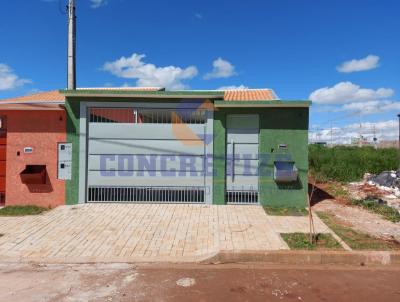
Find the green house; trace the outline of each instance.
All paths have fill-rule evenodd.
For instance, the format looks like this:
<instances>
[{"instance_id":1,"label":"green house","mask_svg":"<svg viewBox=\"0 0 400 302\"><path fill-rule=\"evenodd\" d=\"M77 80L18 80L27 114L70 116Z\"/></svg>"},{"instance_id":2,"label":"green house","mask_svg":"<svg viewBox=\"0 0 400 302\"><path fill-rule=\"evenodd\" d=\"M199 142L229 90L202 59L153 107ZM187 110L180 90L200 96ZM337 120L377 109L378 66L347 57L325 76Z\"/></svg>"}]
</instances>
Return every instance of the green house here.
<instances>
[{"instance_id":1,"label":"green house","mask_svg":"<svg viewBox=\"0 0 400 302\"><path fill-rule=\"evenodd\" d=\"M81 89L60 91L65 97L65 106L67 114L67 142L59 152L60 163L59 172L66 181L66 203L117 202L194 203L217 204L258 204L278 206L304 207L307 199L308 143L309 101L292 101L280 100L271 89L215 91L167 91L157 88L117 88L113 89Z\"/></svg>"}]
</instances>

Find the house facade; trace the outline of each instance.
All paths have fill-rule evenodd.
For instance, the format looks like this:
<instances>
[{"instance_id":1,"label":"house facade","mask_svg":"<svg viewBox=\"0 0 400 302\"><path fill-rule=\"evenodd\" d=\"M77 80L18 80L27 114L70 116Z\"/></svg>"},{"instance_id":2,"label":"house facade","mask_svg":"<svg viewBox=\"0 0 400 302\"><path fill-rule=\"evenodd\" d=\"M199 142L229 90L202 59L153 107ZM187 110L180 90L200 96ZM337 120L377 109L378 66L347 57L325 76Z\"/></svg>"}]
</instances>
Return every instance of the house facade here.
<instances>
[{"instance_id":1,"label":"house facade","mask_svg":"<svg viewBox=\"0 0 400 302\"><path fill-rule=\"evenodd\" d=\"M144 88L59 90L62 105L52 101L57 110L36 109L42 114L43 127L32 134L35 127L21 131L19 138L13 137L11 141L8 128L6 149L7 157L5 178L14 184L14 189L5 188L5 204L36 203L47 198L57 200L56 204L47 205L107 202L132 203L152 202L161 203L234 204L261 204L265 205L302 207L306 205L308 184L307 180L308 166L308 118L310 101L280 101L271 89L223 91L168 91L158 88ZM9 124L11 119L17 121L6 109L7 101L0 101L0 114ZM8 164L9 157L18 151L10 146L19 140L17 148L23 156L9 159L19 164ZM48 123L47 111L50 116L59 113L59 125ZM47 192L34 192L37 186L49 184L53 187ZM12 190L31 192L17 201ZM49 134L44 141L39 138L40 134ZM39 140L47 147L35 146ZM40 102L40 94L31 103ZM60 189L54 187L60 183Z\"/></svg>"},{"instance_id":2,"label":"house facade","mask_svg":"<svg viewBox=\"0 0 400 302\"><path fill-rule=\"evenodd\" d=\"M66 141L66 116L64 108L64 97L56 91L5 100L0 100L0 133L1 137L0 170L0 194L2 203L8 205L23 205L32 204L44 207L54 207L65 203L65 181L58 179L57 174L57 143ZM40 179L25 179L23 173L33 169L42 169Z\"/></svg>"}]
</instances>

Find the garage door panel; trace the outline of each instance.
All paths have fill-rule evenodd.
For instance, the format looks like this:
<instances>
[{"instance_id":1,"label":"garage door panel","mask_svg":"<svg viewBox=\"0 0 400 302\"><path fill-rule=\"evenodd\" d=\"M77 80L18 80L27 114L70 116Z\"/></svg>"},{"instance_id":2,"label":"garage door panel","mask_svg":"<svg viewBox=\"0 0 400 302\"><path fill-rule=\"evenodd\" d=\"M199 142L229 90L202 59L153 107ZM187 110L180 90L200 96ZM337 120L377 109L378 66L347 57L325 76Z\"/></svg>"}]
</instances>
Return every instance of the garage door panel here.
<instances>
[{"instance_id":1,"label":"garage door panel","mask_svg":"<svg viewBox=\"0 0 400 302\"><path fill-rule=\"evenodd\" d=\"M212 132L212 121L204 111L188 110L179 102L164 106L152 108L153 103L142 108L133 103L127 103L120 107L89 107L87 147L86 198L88 202L104 201L145 202L151 201L158 202L209 202L210 197L206 193L206 184L209 180L205 172L205 166L212 174L212 165L209 167L206 150L213 151L205 143L207 131ZM143 200L141 194L143 189L152 194L150 199ZM176 114L174 107L180 108L181 112ZM212 164L212 155L209 163Z\"/></svg>"},{"instance_id":2,"label":"garage door panel","mask_svg":"<svg viewBox=\"0 0 400 302\"><path fill-rule=\"evenodd\" d=\"M202 156L159 155L149 156L123 155L89 155L88 162L88 170L111 170L134 171L146 171L150 170L157 171L168 171L172 170L181 171L189 171L202 172L204 169L204 157Z\"/></svg>"},{"instance_id":3,"label":"garage door panel","mask_svg":"<svg viewBox=\"0 0 400 302\"><path fill-rule=\"evenodd\" d=\"M138 175L138 172L133 172L128 176L124 176L118 175L118 172L115 172L115 175L105 176L104 172L98 171L88 171L88 186L143 186L147 187L156 186L160 187L167 186L182 186L180 187L189 186L204 186L204 176L199 173L195 176L191 176L190 173L186 173L186 176L180 176L179 173L168 174L165 172L160 172L160 171L149 174L149 172L145 172L143 176Z\"/></svg>"},{"instance_id":4,"label":"garage door panel","mask_svg":"<svg viewBox=\"0 0 400 302\"><path fill-rule=\"evenodd\" d=\"M181 140L187 140L198 139L204 136L205 127L204 124L135 124L121 123L123 124L115 123L89 123L89 138L101 138L124 139L152 139Z\"/></svg>"},{"instance_id":5,"label":"garage door panel","mask_svg":"<svg viewBox=\"0 0 400 302\"><path fill-rule=\"evenodd\" d=\"M148 155L152 154L157 155L204 155L204 144L202 140L185 141L185 143L180 141L162 140L131 140L109 139L98 139L89 141L89 154L144 154Z\"/></svg>"}]
</instances>

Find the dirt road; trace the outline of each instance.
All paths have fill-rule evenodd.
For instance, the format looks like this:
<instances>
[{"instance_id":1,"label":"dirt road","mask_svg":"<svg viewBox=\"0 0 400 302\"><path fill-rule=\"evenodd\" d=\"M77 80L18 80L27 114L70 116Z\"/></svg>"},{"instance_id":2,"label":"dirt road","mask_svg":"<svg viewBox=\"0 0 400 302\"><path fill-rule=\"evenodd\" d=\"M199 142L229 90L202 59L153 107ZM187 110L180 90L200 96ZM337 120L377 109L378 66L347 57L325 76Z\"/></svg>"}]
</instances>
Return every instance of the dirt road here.
<instances>
[{"instance_id":1,"label":"dirt road","mask_svg":"<svg viewBox=\"0 0 400 302\"><path fill-rule=\"evenodd\" d=\"M42 266L0 264L0 301L118 301L336 301L400 301L400 284L399 279L400 267L373 268L357 267L308 267L268 266L259 264L249 265L180 265L166 266L118 264L96 265L60 265Z\"/></svg>"}]
</instances>

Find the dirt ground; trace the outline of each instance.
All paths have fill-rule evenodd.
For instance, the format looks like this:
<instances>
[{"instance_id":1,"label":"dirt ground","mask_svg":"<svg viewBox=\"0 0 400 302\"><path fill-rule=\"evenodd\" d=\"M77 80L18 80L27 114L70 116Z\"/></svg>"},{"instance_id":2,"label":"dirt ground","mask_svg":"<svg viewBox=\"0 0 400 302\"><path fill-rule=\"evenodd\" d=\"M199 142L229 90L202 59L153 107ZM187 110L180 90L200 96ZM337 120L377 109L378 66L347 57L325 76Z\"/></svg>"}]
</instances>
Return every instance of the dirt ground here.
<instances>
[{"instance_id":1,"label":"dirt ground","mask_svg":"<svg viewBox=\"0 0 400 302\"><path fill-rule=\"evenodd\" d=\"M267 266L262 264L198 265L180 265L166 266L118 264L78 265L55 265L41 266L0 264L0 301L26 302L33 301L71 301L75 302L92 301L356 301L400 301L400 284L398 280L400 267L381 267L377 268L338 266L333 267L325 266L313 267Z\"/></svg>"},{"instance_id":2,"label":"dirt ground","mask_svg":"<svg viewBox=\"0 0 400 302\"><path fill-rule=\"evenodd\" d=\"M368 211L360 207L349 205L347 200L340 198L336 198L336 199L325 191L326 184L318 184L316 189L314 192L312 200L312 209L315 211L327 212L334 215L337 219L345 225L349 226L358 231L369 234L369 235L387 240L395 240L400 242L400 222L394 223L385 219L379 215ZM355 187L348 187L347 190L351 195L355 194ZM361 198L373 193L377 194L376 190L364 194Z\"/></svg>"},{"instance_id":3,"label":"dirt ground","mask_svg":"<svg viewBox=\"0 0 400 302\"><path fill-rule=\"evenodd\" d=\"M342 223L351 227L358 231L368 234L372 236L388 240L395 240L400 242L400 223L394 223L382 218L380 215L369 212L367 210L354 206L344 205L333 200L325 200L313 206L313 209L318 212L319 211L331 213Z\"/></svg>"}]
</instances>

